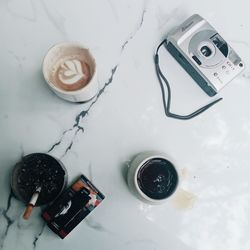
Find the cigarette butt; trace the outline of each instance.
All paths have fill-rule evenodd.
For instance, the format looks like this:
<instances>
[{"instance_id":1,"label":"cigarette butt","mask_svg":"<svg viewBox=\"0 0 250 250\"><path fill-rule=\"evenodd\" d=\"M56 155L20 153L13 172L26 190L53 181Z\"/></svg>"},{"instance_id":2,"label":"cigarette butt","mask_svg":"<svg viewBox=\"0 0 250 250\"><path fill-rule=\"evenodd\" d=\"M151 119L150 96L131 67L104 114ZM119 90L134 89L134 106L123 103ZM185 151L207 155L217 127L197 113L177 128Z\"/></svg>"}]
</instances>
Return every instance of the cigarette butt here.
<instances>
[{"instance_id":1,"label":"cigarette butt","mask_svg":"<svg viewBox=\"0 0 250 250\"><path fill-rule=\"evenodd\" d=\"M30 201L28 205L25 210L24 215L23 213L23 218L26 220L28 220L32 212L33 208L35 205L38 199L39 195L41 191L41 187L38 187L32 196Z\"/></svg>"},{"instance_id":2,"label":"cigarette butt","mask_svg":"<svg viewBox=\"0 0 250 250\"><path fill-rule=\"evenodd\" d=\"M24 211L23 218L26 220L28 220L32 212L34 206L30 204L26 207L25 213Z\"/></svg>"}]
</instances>

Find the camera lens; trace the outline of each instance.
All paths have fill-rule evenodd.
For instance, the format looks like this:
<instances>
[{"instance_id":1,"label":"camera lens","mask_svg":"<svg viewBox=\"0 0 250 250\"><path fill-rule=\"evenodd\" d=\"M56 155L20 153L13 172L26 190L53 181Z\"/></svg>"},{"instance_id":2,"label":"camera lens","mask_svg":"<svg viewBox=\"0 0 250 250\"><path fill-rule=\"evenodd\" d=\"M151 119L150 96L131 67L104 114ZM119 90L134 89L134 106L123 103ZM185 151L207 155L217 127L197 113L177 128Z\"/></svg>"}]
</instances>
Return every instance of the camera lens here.
<instances>
[{"instance_id":1,"label":"camera lens","mask_svg":"<svg viewBox=\"0 0 250 250\"><path fill-rule=\"evenodd\" d=\"M207 46L202 46L200 50L202 54L206 57L209 57L212 53L211 49Z\"/></svg>"}]
</instances>

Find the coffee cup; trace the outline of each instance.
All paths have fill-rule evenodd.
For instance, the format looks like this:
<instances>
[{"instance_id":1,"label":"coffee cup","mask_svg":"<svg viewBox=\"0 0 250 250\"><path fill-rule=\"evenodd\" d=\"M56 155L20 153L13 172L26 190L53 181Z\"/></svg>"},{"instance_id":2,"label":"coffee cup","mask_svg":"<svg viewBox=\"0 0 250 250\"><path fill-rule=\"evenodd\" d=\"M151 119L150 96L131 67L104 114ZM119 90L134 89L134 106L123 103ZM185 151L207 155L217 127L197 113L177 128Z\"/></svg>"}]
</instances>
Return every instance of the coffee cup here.
<instances>
[{"instance_id":1,"label":"coffee cup","mask_svg":"<svg viewBox=\"0 0 250 250\"><path fill-rule=\"evenodd\" d=\"M77 43L59 43L50 48L45 57L43 61L43 73L45 80L52 91L58 96L68 101L73 102L79 103L86 102L94 98L98 92L98 88L97 73L96 63L94 58L88 49L81 45Z\"/></svg>"},{"instance_id":2,"label":"coffee cup","mask_svg":"<svg viewBox=\"0 0 250 250\"><path fill-rule=\"evenodd\" d=\"M149 151L138 154L132 161L129 168L127 177L128 185L130 189L138 198L144 202L152 205L155 204L160 204L164 202L176 191L179 181L178 172L175 166L164 153L155 151Z\"/></svg>"}]
</instances>

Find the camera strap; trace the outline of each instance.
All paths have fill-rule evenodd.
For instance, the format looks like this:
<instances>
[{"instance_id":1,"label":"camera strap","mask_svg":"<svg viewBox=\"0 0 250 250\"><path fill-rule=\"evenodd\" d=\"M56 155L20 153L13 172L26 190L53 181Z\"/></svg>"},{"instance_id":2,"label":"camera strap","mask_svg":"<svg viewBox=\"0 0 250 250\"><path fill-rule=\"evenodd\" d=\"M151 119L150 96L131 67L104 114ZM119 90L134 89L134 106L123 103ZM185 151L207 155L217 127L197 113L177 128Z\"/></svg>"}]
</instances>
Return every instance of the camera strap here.
<instances>
[{"instance_id":1,"label":"camera strap","mask_svg":"<svg viewBox=\"0 0 250 250\"><path fill-rule=\"evenodd\" d=\"M167 42L166 38L165 40L162 41L157 48L155 56L155 64L157 77L158 77L162 93L162 94L164 109L166 116L173 118L182 120L186 120L191 119L199 115L211 107L215 104L223 99L224 98L220 98L204 106L190 114L186 115L181 115L175 114L170 111L171 99L171 90L170 85L168 81L162 72L159 63L159 53L158 55L159 50L163 44ZM167 101L166 98L165 89L164 87L163 80L167 89Z\"/></svg>"}]
</instances>

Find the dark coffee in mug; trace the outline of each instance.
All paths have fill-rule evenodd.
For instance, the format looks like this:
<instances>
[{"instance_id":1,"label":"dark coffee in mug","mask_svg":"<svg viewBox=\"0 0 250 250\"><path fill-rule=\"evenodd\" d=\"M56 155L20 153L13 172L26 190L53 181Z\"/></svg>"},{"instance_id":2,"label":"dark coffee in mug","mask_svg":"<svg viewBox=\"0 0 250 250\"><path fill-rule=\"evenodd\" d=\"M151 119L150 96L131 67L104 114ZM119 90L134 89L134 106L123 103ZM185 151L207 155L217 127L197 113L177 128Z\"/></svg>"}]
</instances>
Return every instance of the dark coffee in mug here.
<instances>
[{"instance_id":1,"label":"dark coffee in mug","mask_svg":"<svg viewBox=\"0 0 250 250\"><path fill-rule=\"evenodd\" d=\"M170 196L175 190L177 186L178 182L178 176L177 172L175 168L171 162L165 159L161 158L152 158L144 163L139 170L137 175L137 179L138 185L142 192L146 195L152 199L159 200L164 199Z\"/></svg>"}]
</instances>

